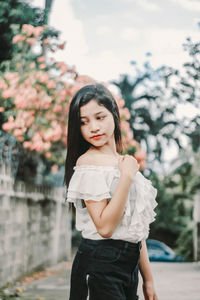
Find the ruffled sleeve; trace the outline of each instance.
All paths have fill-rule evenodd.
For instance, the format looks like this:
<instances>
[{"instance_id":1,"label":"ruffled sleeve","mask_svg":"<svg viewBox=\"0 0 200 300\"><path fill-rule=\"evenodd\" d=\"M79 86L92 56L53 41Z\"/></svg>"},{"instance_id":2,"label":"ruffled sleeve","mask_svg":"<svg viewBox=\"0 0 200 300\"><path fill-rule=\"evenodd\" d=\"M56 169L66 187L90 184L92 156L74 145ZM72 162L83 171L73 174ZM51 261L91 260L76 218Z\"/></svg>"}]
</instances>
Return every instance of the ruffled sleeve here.
<instances>
[{"instance_id":1,"label":"ruffled sleeve","mask_svg":"<svg viewBox=\"0 0 200 300\"><path fill-rule=\"evenodd\" d=\"M139 214L140 213L146 208L150 211L154 210L154 209L157 205L157 203L155 199L157 194L157 190L153 187L151 181L147 179L139 172L138 171L135 181L136 196L138 199L138 201L136 201L136 208Z\"/></svg>"},{"instance_id":2,"label":"ruffled sleeve","mask_svg":"<svg viewBox=\"0 0 200 300\"><path fill-rule=\"evenodd\" d=\"M76 166L78 167L74 167L74 173L70 181L69 186L67 191L67 195L66 199L68 202L72 202L76 205L77 200L89 200L100 201L104 199L110 199L111 195L109 189L103 169L99 168L100 169L90 166Z\"/></svg>"},{"instance_id":3,"label":"ruffled sleeve","mask_svg":"<svg viewBox=\"0 0 200 300\"><path fill-rule=\"evenodd\" d=\"M141 239L142 236L146 238L148 237L149 229L149 224L153 222L155 219L156 214L154 210L157 205L157 203L155 199L157 194L157 190L153 187L151 181L147 179L139 172L138 172L134 179L135 195L136 200L135 203L135 208L133 213L130 217L130 221L129 232L134 232L135 235L137 239ZM128 216L130 214L128 213L127 213ZM126 211L125 214L126 215Z\"/></svg>"}]
</instances>

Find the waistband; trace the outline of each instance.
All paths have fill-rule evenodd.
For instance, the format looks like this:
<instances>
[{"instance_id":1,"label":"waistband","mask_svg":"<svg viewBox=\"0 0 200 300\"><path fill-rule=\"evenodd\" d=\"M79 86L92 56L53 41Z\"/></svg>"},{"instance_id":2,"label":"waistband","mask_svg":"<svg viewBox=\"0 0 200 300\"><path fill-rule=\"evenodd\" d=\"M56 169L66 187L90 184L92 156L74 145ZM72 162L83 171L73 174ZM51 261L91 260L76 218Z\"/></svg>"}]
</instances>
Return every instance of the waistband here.
<instances>
[{"instance_id":1,"label":"waistband","mask_svg":"<svg viewBox=\"0 0 200 300\"><path fill-rule=\"evenodd\" d=\"M96 246L100 245L107 246L112 246L116 247L120 249L125 249L129 248L130 249L134 249L141 248L141 242L135 243L130 242L126 241L113 239L109 239L95 240L82 238L81 240L81 244L86 244L92 246Z\"/></svg>"}]
</instances>

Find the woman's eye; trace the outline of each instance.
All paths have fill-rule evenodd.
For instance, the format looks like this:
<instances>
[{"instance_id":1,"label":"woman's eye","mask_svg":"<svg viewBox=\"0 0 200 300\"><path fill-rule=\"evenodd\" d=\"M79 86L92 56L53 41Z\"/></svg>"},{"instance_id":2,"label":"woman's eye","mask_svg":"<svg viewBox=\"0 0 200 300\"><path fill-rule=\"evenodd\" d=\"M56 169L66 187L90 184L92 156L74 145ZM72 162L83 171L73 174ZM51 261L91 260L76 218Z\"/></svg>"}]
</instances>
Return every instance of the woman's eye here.
<instances>
[{"instance_id":1,"label":"woman's eye","mask_svg":"<svg viewBox=\"0 0 200 300\"><path fill-rule=\"evenodd\" d=\"M98 116L97 119L100 120L101 120L105 118L105 116Z\"/></svg>"},{"instance_id":2,"label":"woman's eye","mask_svg":"<svg viewBox=\"0 0 200 300\"><path fill-rule=\"evenodd\" d=\"M87 122L81 121L80 120L80 125L85 125L86 123Z\"/></svg>"}]
</instances>

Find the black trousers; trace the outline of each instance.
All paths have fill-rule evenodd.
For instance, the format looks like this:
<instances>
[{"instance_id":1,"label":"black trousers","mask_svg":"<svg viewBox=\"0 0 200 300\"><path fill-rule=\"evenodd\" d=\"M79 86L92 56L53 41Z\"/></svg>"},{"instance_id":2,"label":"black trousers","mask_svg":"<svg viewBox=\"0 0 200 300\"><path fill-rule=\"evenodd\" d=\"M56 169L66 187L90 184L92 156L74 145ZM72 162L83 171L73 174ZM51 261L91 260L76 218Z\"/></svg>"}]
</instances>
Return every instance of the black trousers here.
<instances>
[{"instance_id":1,"label":"black trousers","mask_svg":"<svg viewBox=\"0 0 200 300\"><path fill-rule=\"evenodd\" d=\"M71 279L70 300L135 300L139 299L137 295L138 279L138 268L141 244L142 243L132 243L120 240L114 240L110 239L102 240L96 240L82 239L73 263L71 275Z\"/></svg>"}]
</instances>

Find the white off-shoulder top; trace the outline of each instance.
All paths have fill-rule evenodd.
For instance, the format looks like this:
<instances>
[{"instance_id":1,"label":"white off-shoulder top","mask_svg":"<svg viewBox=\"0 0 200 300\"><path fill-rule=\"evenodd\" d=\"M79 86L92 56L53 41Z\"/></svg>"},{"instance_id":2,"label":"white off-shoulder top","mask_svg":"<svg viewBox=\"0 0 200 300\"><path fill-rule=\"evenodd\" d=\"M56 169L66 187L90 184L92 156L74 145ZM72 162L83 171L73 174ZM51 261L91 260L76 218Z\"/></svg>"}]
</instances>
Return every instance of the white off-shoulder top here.
<instances>
[{"instance_id":1,"label":"white off-shoulder top","mask_svg":"<svg viewBox=\"0 0 200 300\"><path fill-rule=\"evenodd\" d=\"M74 167L74 172L69 184L67 192L67 201L74 203L76 210L76 230L81 231L84 238L96 240L103 239L99 234L89 214L85 205L84 200L89 200L100 201L104 199L110 200L114 194L120 175L119 167L111 166L82 165ZM156 213L155 214L154 209L158 203L155 200L157 191L152 185L151 181L146 179L140 172L137 172L132 183L127 200L124 214L119 224L115 230L111 238L123 240L135 243L147 238L149 234L149 224L154 221Z\"/></svg>"}]
</instances>

